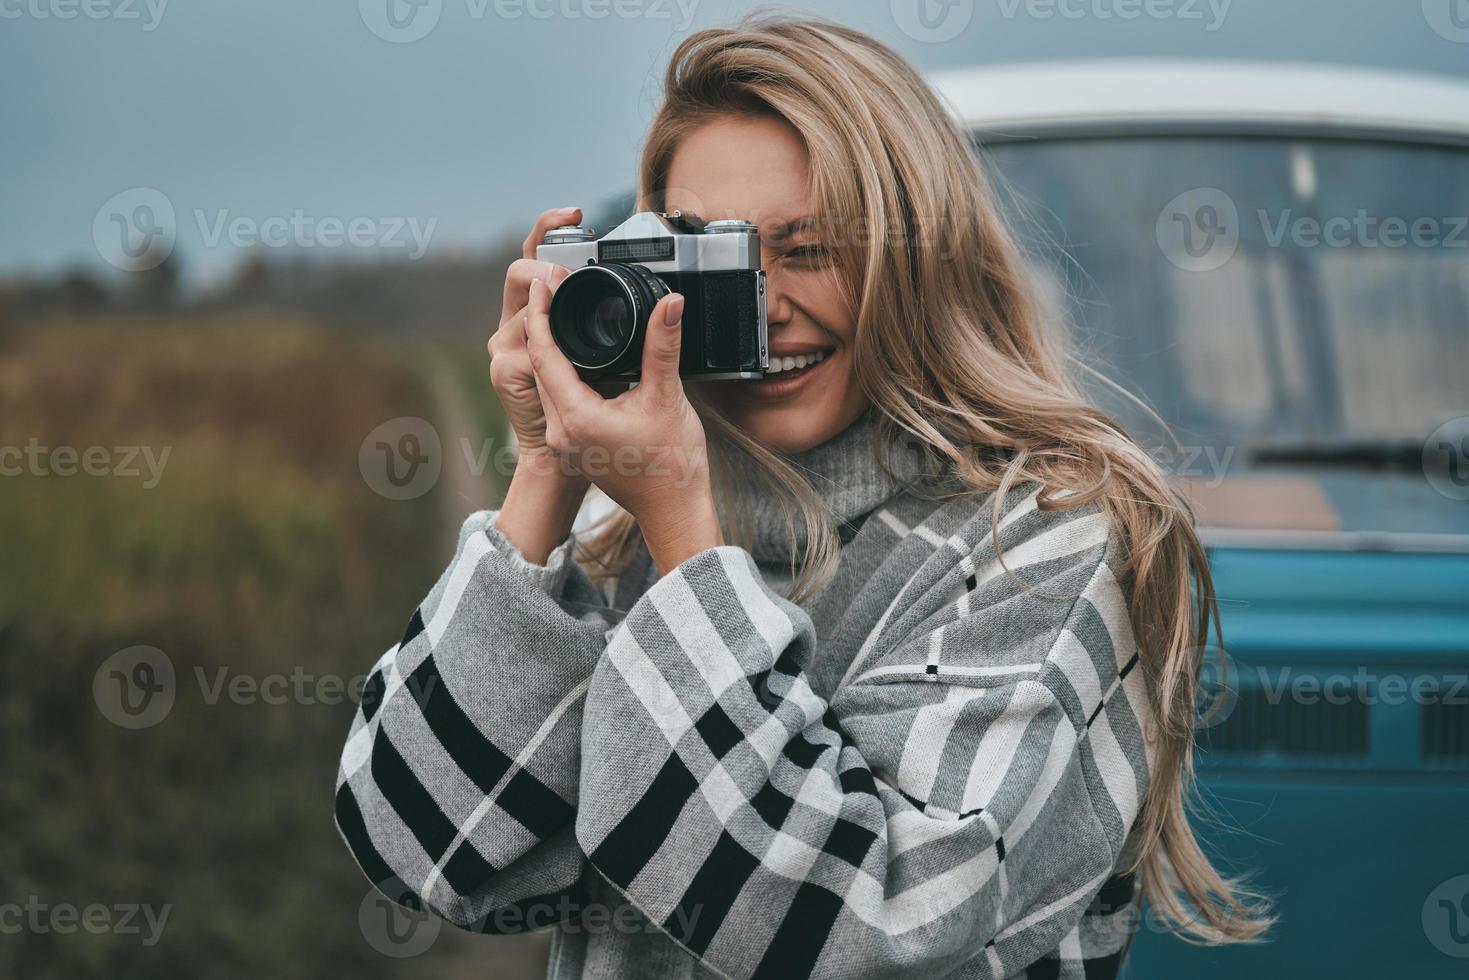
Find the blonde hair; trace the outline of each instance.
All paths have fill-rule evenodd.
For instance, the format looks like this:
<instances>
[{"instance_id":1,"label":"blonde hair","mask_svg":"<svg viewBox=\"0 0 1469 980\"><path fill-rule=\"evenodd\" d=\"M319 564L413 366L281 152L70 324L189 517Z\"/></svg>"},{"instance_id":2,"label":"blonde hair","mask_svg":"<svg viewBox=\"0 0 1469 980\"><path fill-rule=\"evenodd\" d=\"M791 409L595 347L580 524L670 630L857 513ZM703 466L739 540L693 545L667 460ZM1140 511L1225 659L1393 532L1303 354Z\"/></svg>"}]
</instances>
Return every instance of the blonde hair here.
<instances>
[{"instance_id":1,"label":"blonde hair","mask_svg":"<svg viewBox=\"0 0 1469 980\"><path fill-rule=\"evenodd\" d=\"M1087 402L1063 369L1064 357L1045 336L1022 256L998 211L974 147L921 77L897 53L858 31L826 21L757 14L730 28L697 31L678 47L667 70L663 102L651 128L640 167L640 207L660 211L670 165L681 138L714 118L734 114L773 114L788 121L806 142L814 213L865 233L825 243L834 254L833 270L856 317L854 369L889 438L916 439L933 459L947 464L970 491L994 491L995 507L1018 482L1038 481L1043 508L1069 509L1095 500L1107 515L1128 556L1121 572L1156 722L1153 765L1132 862L1146 898L1168 929L1195 943L1257 942L1272 922L1264 897L1216 871L1198 846L1185 802L1192 797L1195 708L1201 657L1218 614L1207 562L1190 509L1150 457L1112 420ZM733 541L749 540L728 485L732 469L752 470L782 489L807 534L792 598L801 601L830 580L838 559L837 537L819 496L795 469L702 403L697 405L709 431L721 517ZM621 512L584 543L581 557L604 576L625 570L640 540L634 522Z\"/></svg>"}]
</instances>

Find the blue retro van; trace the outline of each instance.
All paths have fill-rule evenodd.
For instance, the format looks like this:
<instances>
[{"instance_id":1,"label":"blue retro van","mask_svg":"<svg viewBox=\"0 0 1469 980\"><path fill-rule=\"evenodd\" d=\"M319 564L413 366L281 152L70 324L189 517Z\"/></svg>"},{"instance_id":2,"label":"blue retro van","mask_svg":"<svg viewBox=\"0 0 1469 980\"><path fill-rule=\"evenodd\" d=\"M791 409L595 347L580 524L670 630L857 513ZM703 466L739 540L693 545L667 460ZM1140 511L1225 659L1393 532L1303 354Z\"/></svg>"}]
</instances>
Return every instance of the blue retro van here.
<instances>
[{"instance_id":1,"label":"blue retro van","mask_svg":"<svg viewBox=\"0 0 1469 980\"><path fill-rule=\"evenodd\" d=\"M1469 85L1427 75L1285 64L1109 61L988 68L938 74L932 81L982 147L1077 357L1140 398L1147 410L1098 382L1097 398L1139 434L1188 491L1204 525L1221 604L1227 664L1211 650L1197 761L1206 809L1197 819L1213 856L1227 869L1250 872L1276 899L1280 920L1271 942L1257 947L1191 948L1146 921L1127 964L1131 977L1469 977L1469 227Z\"/></svg>"}]
</instances>

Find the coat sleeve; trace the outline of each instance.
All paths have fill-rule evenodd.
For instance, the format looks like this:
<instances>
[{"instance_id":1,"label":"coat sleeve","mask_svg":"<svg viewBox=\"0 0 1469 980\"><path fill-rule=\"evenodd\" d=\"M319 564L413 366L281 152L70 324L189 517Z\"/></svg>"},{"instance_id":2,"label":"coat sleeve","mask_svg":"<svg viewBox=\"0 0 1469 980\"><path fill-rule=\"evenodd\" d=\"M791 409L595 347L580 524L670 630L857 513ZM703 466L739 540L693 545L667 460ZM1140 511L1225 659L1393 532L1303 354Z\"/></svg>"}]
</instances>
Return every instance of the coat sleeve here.
<instances>
[{"instance_id":1,"label":"coat sleeve","mask_svg":"<svg viewBox=\"0 0 1469 980\"><path fill-rule=\"evenodd\" d=\"M904 635L860 652L855 676L826 700L813 690L808 674L819 653L807 613L767 588L747 551L727 546L701 552L652 586L615 630L592 680L585 718L577 837L595 868L690 953L726 977L865 977L1008 976L1061 945L1114 870L1148 775L1138 711L1147 712L1121 590L1104 558L1111 548L1105 524L1095 515L1068 533L1020 551L1051 598L1026 591L1006 574L976 569L972 554L954 553L939 589L948 597Z\"/></svg>"},{"instance_id":2,"label":"coat sleeve","mask_svg":"<svg viewBox=\"0 0 1469 980\"><path fill-rule=\"evenodd\" d=\"M462 927L487 932L511 932L546 925L577 907L584 861L573 836L583 708L587 684L617 613L600 605L600 595L571 557L572 539L557 547L544 566L530 563L494 527L496 512L476 513L462 526L454 560L410 618L403 639L384 654L370 672L341 758L334 808L338 829L363 871L384 895L413 909L425 908Z\"/></svg>"}]
</instances>

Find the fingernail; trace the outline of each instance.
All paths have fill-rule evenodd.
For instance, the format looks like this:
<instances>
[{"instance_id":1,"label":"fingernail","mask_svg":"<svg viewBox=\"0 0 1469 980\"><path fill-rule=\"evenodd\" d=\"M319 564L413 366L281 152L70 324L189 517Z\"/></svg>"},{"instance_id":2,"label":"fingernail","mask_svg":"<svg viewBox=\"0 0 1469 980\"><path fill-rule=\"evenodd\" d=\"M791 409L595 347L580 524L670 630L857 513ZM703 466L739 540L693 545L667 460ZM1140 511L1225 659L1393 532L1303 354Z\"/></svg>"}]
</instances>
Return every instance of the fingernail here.
<instances>
[{"instance_id":1,"label":"fingernail","mask_svg":"<svg viewBox=\"0 0 1469 980\"><path fill-rule=\"evenodd\" d=\"M682 294L674 293L665 310L665 322L668 327L676 326L680 323L685 304L685 298Z\"/></svg>"},{"instance_id":2,"label":"fingernail","mask_svg":"<svg viewBox=\"0 0 1469 980\"><path fill-rule=\"evenodd\" d=\"M569 215L580 210L578 207L563 207L558 210L558 213L564 215Z\"/></svg>"}]
</instances>

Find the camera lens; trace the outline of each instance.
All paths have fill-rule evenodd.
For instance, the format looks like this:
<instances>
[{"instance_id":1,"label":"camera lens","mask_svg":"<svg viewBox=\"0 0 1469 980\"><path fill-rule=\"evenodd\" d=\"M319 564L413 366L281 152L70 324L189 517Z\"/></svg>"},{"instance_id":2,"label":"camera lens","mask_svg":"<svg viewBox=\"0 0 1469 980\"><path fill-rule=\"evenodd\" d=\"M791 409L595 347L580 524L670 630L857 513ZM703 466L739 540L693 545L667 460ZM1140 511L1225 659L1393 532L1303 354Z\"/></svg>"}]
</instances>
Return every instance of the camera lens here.
<instances>
[{"instance_id":1,"label":"camera lens","mask_svg":"<svg viewBox=\"0 0 1469 980\"><path fill-rule=\"evenodd\" d=\"M632 332L632 322L628 305L623 297L609 294L603 296L597 303L586 325L586 336L591 343L609 349L623 348Z\"/></svg>"},{"instance_id":2,"label":"camera lens","mask_svg":"<svg viewBox=\"0 0 1469 980\"><path fill-rule=\"evenodd\" d=\"M653 307L669 290L662 280L641 266L617 263L584 266L571 273L559 286L554 296L550 314L553 338L574 365L589 370L609 370L626 355L640 356L641 340Z\"/></svg>"}]
</instances>

